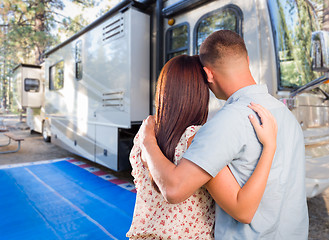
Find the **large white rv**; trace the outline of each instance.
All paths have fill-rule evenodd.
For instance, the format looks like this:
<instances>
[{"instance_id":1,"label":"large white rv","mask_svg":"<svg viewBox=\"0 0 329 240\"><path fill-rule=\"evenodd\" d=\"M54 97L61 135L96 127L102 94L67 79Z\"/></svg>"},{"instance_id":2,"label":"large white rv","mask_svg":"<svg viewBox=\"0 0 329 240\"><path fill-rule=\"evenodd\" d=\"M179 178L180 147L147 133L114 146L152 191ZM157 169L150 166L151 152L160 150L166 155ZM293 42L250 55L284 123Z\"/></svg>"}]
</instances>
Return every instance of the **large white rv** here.
<instances>
[{"instance_id":1,"label":"large white rv","mask_svg":"<svg viewBox=\"0 0 329 240\"><path fill-rule=\"evenodd\" d=\"M116 170L121 170L128 166L128 154L132 139L143 119L153 111L153 100L156 77L164 63L172 57L181 54L198 54L199 46L208 35L217 30L228 29L235 31L244 38L249 54L251 71L258 84L267 84L271 94L285 103L297 118L304 132L306 151L306 174L307 196L311 197L320 193L329 186L329 103L328 99L329 45L328 32L322 30L324 0L311 1L301 0L209 0L179 0L155 1L149 0L139 1L125 0L100 18L69 39L45 53L45 116L42 122L44 136L47 141L51 135L51 141L91 160ZM211 106L221 106L213 97Z\"/></svg>"}]
</instances>

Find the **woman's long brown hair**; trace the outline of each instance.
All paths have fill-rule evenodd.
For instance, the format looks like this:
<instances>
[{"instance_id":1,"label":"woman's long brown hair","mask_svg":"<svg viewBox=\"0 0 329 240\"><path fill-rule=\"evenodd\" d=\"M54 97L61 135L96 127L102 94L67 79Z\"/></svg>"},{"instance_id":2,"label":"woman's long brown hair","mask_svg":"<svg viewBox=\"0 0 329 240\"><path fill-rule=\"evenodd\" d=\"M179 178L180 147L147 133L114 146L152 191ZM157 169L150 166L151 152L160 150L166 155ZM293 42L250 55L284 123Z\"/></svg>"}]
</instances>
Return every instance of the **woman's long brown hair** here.
<instances>
[{"instance_id":1,"label":"woman's long brown hair","mask_svg":"<svg viewBox=\"0 0 329 240\"><path fill-rule=\"evenodd\" d=\"M158 79L155 102L156 108L156 123L155 130L157 142L164 155L173 163L174 159L175 149L182 135L188 126L195 125L202 125L207 121L208 112L209 92L206 75L204 71L198 56L179 55L167 62L163 68Z\"/></svg>"}]
</instances>

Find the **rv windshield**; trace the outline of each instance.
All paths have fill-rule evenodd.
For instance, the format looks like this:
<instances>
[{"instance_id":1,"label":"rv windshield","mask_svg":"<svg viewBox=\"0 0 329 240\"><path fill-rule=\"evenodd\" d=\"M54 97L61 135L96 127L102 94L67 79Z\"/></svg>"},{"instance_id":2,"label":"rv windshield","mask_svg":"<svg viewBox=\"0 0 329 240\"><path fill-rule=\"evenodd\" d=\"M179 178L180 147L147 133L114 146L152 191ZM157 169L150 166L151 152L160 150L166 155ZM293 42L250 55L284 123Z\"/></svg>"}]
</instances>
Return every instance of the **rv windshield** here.
<instances>
[{"instance_id":1,"label":"rv windshield","mask_svg":"<svg viewBox=\"0 0 329 240\"><path fill-rule=\"evenodd\" d=\"M311 36L312 32L320 29L323 18L323 0L315 0L311 1L299 0L268 0L268 4L271 16L274 39L276 48L279 71L279 86L281 89L290 88L297 88L311 81L320 76L320 74L312 71L311 67L312 61L310 52L311 44Z\"/></svg>"}]
</instances>

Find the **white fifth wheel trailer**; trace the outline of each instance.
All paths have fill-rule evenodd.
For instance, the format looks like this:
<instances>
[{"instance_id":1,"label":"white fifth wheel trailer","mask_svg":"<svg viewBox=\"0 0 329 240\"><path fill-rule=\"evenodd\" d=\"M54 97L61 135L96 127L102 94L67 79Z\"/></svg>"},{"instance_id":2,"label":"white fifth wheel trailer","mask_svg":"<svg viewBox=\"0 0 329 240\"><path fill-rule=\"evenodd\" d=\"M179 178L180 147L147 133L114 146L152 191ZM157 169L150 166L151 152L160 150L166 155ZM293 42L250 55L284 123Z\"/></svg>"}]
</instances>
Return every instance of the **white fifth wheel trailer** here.
<instances>
[{"instance_id":1,"label":"white fifth wheel trailer","mask_svg":"<svg viewBox=\"0 0 329 240\"><path fill-rule=\"evenodd\" d=\"M228 29L236 32L244 38L249 54L251 71L258 84L267 84L270 93L286 104L296 117L304 132L306 152L306 178L307 196L311 197L320 193L329 186L329 99L328 95L329 49L329 33L323 30L323 14L324 0L309 1L303 0L194 0L142 1L125 0L100 18L69 39L45 53L45 116L43 120L44 138L50 137L53 142L89 159L115 170L121 170L128 166L128 154L132 139L142 120L149 114L153 114L153 100L156 77L164 63L174 56L182 54L197 54L201 44L208 35L217 30ZM220 104L213 97L210 105L213 112Z\"/></svg>"},{"instance_id":2,"label":"white fifth wheel trailer","mask_svg":"<svg viewBox=\"0 0 329 240\"><path fill-rule=\"evenodd\" d=\"M37 132L42 132L42 123L45 118L44 107L44 98L45 94L44 83L44 70L42 66L40 66L29 64L19 64L13 69L13 73L12 78L15 83L13 87L14 96L19 109L26 109L27 113L27 125L33 130Z\"/></svg>"},{"instance_id":3,"label":"white fifth wheel trailer","mask_svg":"<svg viewBox=\"0 0 329 240\"><path fill-rule=\"evenodd\" d=\"M19 64L13 69L13 73L12 77L15 83L14 88L15 95L20 108L24 107L39 108L42 106L43 96L44 98L43 79L44 73L41 68L41 66L34 65L28 64Z\"/></svg>"}]
</instances>

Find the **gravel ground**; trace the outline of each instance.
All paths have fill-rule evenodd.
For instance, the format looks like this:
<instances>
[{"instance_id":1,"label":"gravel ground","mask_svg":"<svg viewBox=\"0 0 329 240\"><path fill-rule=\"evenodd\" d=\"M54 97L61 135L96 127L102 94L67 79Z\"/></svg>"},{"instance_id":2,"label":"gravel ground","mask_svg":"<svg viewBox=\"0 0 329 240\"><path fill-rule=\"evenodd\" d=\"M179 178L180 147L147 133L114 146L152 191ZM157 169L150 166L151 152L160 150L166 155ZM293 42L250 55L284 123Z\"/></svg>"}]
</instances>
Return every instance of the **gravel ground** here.
<instances>
[{"instance_id":1,"label":"gravel ground","mask_svg":"<svg viewBox=\"0 0 329 240\"><path fill-rule=\"evenodd\" d=\"M329 189L328 189L319 195L310 199L308 199L309 217L310 224L309 233L309 240L328 240L329 238Z\"/></svg>"},{"instance_id":2,"label":"gravel ground","mask_svg":"<svg viewBox=\"0 0 329 240\"><path fill-rule=\"evenodd\" d=\"M22 146L19 152L15 153L5 154L0 154L0 165L7 164L14 164L27 162L31 162L55 159L59 158L70 157L86 161L91 165L95 165L99 168L103 169L123 179L132 180L132 178L129 171L118 173L105 168L73 154L63 149L58 147L53 144L44 142L40 134L31 134L24 122L19 122L18 119L12 116L4 118L3 122L15 135L24 137L26 139L22 142ZM329 188L325 192L313 198L307 200L309 209L310 228L309 235L310 240L329 240ZM16 148L16 143L11 143L12 146L4 147L0 147L2 151ZM6 138L0 132L0 144L3 144L7 142Z\"/></svg>"}]
</instances>

